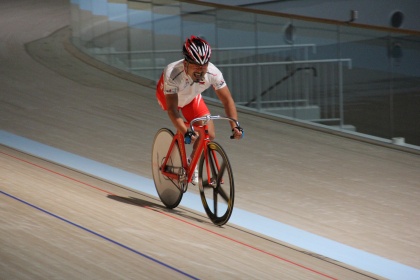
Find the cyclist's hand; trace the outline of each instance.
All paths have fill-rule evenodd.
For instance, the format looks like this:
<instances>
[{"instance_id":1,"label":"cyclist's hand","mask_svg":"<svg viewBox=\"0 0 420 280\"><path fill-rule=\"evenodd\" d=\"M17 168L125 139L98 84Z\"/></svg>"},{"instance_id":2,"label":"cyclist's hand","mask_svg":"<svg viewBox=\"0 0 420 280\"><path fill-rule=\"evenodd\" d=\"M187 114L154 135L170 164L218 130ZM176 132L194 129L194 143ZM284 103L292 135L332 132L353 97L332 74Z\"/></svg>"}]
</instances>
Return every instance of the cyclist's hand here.
<instances>
[{"instance_id":1,"label":"cyclist's hand","mask_svg":"<svg viewBox=\"0 0 420 280\"><path fill-rule=\"evenodd\" d=\"M191 137L191 144L194 144L195 142L199 137L199 133L198 132L194 132L196 133Z\"/></svg>"},{"instance_id":2,"label":"cyclist's hand","mask_svg":"<svg viewBox=\"0 0 420 280\"><path fill-rule=\"evenodd\" d=\"M231 139L238 139L238 140L242 138L243 138L244 134L244 130L240 127L239 126L232 129L233 136L232 134Z\"/></svg>"},{"instance_id":3,"label":"cyclist's hand","mask_svg":"<svg viewBox=\"0 0 420 280\"><path fill-rule=\"evenodd\" d=\"M194 144L194 143L198 137L198 133L194 133L191 131L187 131L184 136L184 143L187 144Z\"/></svg>"}]
</instances>

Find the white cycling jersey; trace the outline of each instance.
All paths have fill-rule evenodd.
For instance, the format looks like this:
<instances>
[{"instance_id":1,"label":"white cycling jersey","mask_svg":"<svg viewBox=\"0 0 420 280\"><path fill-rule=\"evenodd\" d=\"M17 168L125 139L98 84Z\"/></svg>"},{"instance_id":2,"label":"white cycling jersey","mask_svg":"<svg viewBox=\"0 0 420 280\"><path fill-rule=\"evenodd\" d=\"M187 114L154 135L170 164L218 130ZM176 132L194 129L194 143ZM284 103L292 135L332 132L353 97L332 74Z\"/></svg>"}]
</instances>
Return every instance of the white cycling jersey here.
<instances>
[{"instance_id":1,"label":"white cycling jersey","mask_svg":"<svg viewBox=\"0 0 420 280\"><path fill-rule=\"evenodd\" d=\"M218 90L226 86L221 71L209 61L207 73L204 76L202 81L198 82L193 82L189 76L184 70L183 59L178 61L177 61L170 64L165 68L163 73L164 81L164 94L178 94L178 107L183 107L191 102L194 98L200 94L205 90L211 86L216 90Z\"/></svg>"}]
</instances>

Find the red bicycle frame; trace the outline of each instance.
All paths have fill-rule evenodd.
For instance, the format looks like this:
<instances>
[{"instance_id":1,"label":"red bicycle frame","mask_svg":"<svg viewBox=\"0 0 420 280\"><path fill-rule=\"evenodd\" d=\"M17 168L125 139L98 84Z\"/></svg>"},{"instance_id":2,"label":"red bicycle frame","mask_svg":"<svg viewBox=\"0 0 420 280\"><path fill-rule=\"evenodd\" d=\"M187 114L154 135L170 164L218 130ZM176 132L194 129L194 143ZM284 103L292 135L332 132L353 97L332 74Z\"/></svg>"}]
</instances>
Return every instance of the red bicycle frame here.
<instances>
[{"instance_id":1,"label":"red bicycle frame","mask_svg":"<svg viewBox=\"0 0 420 280\"><path fill-rule=\"evenodd\" d=\"M201 152L204 148L205 158L208 164L207 147L207 143L210 142L207 123L202 126L196 126L195 129L201 135L198 146L193 155L190 165L188 167L186 151L184 141L184 136L179 132L174 136L164 162L161 168L161 171L163 175L176 180L180 180L180 174L165 171L166 164L171 154L176 140L178 143L183 163L183 167L187 174L187 182L190 183L193 174L192 170L193 171L198 162ZM209 176L210 172L208 165L207 165L207 173ZM185 122L188 127L189 123ZM216 165L218 165L216 159Z\"/></svg>"},{"instance_id":2,"label":"red bicycle frame","mask_svg":"<svg viewBox=\"0 0 420 280\"><path fill-rule=\"evenodd\" d=\"M189 166L188 166L185 146L184 141L184 136L178 132L173 138L169 149L164 162L161 168L161 171L163 175L175 180L181 180L180 176L182 175L171 172L167 172L165 168L169 159L176 141L177 141L181 154L183 164L183 168L186 172L187 176L185 183L190 183L193 173L192 171L194 170L197 164L202 151L204 151L205 159L206 161L207 177L209 181L212 177L210 175L209 163L208 150L207 145L210 141L208 130L207 122L211 120L218 119L225 119L234 122L238 128L240 124L234 119L229 117L215 116L211 116L210 115L192 120L191 123L185 122L186 126L190 126L193 133L196 129L199 132L200 138L198 146L195 152L192 156L192 160ZM212 150L214 159L216 166L218 172L220 169L214 150ZM197 121L204 121L204 124L201 126L190 125ZM212 182L208 182L209 185L212 185ZM230 137L233 139L233 136Z\"/></svg>"}]
</instances>

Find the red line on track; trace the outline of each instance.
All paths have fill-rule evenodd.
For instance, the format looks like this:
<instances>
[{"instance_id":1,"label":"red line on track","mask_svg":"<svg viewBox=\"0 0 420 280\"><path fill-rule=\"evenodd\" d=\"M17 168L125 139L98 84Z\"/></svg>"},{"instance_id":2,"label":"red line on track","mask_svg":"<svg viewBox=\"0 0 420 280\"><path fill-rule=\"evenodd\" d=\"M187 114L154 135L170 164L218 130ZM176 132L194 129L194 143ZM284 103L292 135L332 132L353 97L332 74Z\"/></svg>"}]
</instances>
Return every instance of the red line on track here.
<instances>
[{"instance_id":1,"label":"red line on track","mask_svg":"<svg viewBox=\"0 0 420 280\"><path fill-rule=\"evenodd\" d=\"M247 247L268 255L284 261L286 262L307 270L326 277L330 279L339 280L337 279L319 272L291 261L257 248L247 244L223 235L207 229L181 219L160 211L143 205L137 204L145 208L159 213L190 225L208 232L229 240ZM30 162L11 155L5 153L0 151L0 153L7 156L47 171L65 178L82 184L89 187L93 188L102 192L116 196L120 197L115 194L99 188L83 182L67 176L57 172L51 170Z\"/></svg>"}]
</instances>

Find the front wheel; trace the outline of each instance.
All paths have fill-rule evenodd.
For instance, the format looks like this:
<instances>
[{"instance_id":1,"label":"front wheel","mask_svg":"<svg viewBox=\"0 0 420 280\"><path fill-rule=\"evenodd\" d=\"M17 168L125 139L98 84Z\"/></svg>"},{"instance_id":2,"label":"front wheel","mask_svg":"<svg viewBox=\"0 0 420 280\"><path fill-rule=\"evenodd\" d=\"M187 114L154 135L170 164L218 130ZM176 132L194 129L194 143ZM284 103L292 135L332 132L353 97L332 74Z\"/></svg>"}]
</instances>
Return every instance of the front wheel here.
<instances>
[{"instance_id":1,"label":"front wheel","mask_svg":"<svg viewBox=\"0 0 420 280\"><path fill-rule=\"evenodd\" d=\"M234 181L231 166L227 156L222 147L218 144L214 142L210 142L207 146L207 161L203 151L199 164L199 182L200 194L204 208L208 216L214 224L220 226L226 223L232 214L234 202Z\"/></svg>"}]
</instances>

